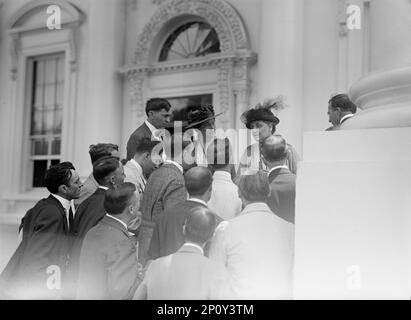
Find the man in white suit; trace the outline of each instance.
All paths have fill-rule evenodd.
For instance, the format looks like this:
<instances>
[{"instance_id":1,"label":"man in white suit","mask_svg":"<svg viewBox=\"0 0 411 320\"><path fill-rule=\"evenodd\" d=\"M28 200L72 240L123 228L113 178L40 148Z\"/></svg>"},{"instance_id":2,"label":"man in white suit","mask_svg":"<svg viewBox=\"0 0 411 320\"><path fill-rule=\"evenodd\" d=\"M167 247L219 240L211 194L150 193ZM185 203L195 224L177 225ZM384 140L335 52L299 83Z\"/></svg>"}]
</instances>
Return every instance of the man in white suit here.
<instances>
[{"instance_id":1,"label":"man in white suit","mask_svg":"<svg viewBox=\"0 0 411 320\"><path fill-rule=\"evenodd\" d=\"M203 248L206 243L213 235L216 225L216 218L215 214L205 207L195 207L189 214L183 228L186 240L185 244L175 253L155 260L149 264L143 281L136 291L134 299L165 300L184 300L191 299L195 300L214 299L220 299L225 297L224 291L226 287L226 270L222 264L211 260L204 256Z\"/></svg>"},{"instance_id":2,"label":"man in white suit","mask_svg":"<svg viewBox=\"0 0 411 320\"><path fill-rule=\"evenodd\" d=\"M267 174L261 170L253 174L248 172L239 179L239 194L244 206L243 211L236 217L228 221L221 222L212 241L209 256L213 260L223 263L227 268L230 281L230 291L228 299L291 299L293 247L294 228L292 224L275 215L270 209L266 203L269 192L269 184Z\"/></svg>"},{"instance_id":3,"label":"man in white suit","mask_svg":"<svg viewBox=\"0 0 411 320\"><path fill-rule=\"evenodd\" d=\"M124 181L133 183L136 187L136 191L140 194L144 192L146 183L148 178L153 171L160 165L162 161L161 157L162 149L161 145L159 141L152 141L150 138L144 137L137 141L138 143L136 147L135 153L133 158L126 163L124 167L125 179Z\"/></svg>"}]
</instances>

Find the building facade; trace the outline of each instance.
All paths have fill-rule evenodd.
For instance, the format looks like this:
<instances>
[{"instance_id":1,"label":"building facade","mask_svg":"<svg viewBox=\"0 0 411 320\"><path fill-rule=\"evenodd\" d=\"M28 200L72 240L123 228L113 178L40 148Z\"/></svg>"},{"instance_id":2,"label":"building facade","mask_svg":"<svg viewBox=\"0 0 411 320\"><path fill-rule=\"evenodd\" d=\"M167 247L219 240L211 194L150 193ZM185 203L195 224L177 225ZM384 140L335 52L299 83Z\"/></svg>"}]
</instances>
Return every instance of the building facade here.
<instances>
[{"instance_id":1,"label":"building facade","mask_svg":"<svg viewBox=\"0 0 411 320\"><path fill-rule=\"evenodd\" d=\"M2 0L0 4L0 140L3 151L0 155L0 223L15 226L27 209L47 193L40 181L46 167L57 161L72 161L83 179L89 174L91 167L88 152L89 145L100 142L118 143L123 157L128 136L145 120L144 102L151 97L165 97L177 102L187 99L211 100L217 112L224 112L215 125L224 130L245 128L238 118L243 111L266 98L284 95L287 107L279 112L280 123L277 129L306 161L305 136L311 132L319 132L328 127L327 104L331 94L348 91L361 110L346 129L411 127L411 44L409 40L411 4L408 0L301 0Z\"/></svg>"}]
</instances>

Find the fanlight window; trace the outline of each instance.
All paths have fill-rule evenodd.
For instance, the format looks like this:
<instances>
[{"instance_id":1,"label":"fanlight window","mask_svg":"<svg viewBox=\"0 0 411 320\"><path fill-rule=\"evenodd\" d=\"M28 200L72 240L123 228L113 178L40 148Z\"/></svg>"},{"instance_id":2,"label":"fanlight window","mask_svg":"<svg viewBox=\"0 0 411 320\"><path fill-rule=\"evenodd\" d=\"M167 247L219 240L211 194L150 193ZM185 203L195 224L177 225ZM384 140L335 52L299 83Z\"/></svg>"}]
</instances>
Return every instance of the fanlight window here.
<instances>
[{"instance_id":1,"label":"fanlight window","mask_svg":"<svg viewBox=\"0 0 411 320\"><path fill-rule=\"evenodd\" d=\"M163 61L201 57L213 53L220 52L220 44L217 33L209 24L201 22L192 22L183 25L175 30L167 39L160 53L159 61Z\"/></svg>"}]
</instances>

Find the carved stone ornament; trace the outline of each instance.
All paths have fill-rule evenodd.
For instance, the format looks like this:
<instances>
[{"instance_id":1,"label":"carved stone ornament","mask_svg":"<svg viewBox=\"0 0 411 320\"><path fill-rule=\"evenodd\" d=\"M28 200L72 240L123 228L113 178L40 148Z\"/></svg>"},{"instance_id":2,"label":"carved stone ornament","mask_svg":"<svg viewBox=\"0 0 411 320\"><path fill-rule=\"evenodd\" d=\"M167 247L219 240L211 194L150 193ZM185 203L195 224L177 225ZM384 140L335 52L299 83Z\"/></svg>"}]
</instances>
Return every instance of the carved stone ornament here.
<instances>
[{"instance_id":1,"label":"carved stone ornament","mask_svg":"<svg viewBox=\"0 0 411 320\"><path fill-rule=\"evenodd\" d=\"M51 5L58 5L68 16L67 20L62 22L62 28L68 28L69 30L68 42L70 50L70 55L69 59L71 72L75 72L77 69L77 51L75 37L75 31L79 25L83 22L84 16L80 10L65 0L37 0L35 1L30 1L17 10L10 18L8 22L8 26L11 46L11 64L10 71L12 80L16 80L18 68L18 59L20 52L20 41L22 34L27 33L48 31L43 24L34 24L22 25L25 20L28 16L37 14L39 8Z\"/></svg>"},{"instance_id":2,"label":"carved stone ornament","mask_svg":"<svg viewBox=\"0 0 411 320\"><path fill-rule=\"evenodd\" d=\"M146 25L138 38L133 64L122 67L119 71L126 76L129 84L130 101L133 117L142 114L144 106L143 89L146 78L151 74L179 72L184 72L189 70L218 69L218 81L217 86L219 94L219 100L216 104L220 108L215 112L236 108L233 104L233 88L239 86L249 86L249 68L257 59L257 55L251 51L245 28L241 19L233 7L225 1L221 0L166 0L161 2L160 6ZM221 52L207 55L203 57L182 60L159 62L153 54L153 46L162 41L158 41L159 36L169 22L177 17L189 16L198 16L200 20L206 21L216 32L219 38ZM224 123L229 122L229 111L220 119ZM137 123L140 119L135 119Z\"/></svg>"}]
</instances>

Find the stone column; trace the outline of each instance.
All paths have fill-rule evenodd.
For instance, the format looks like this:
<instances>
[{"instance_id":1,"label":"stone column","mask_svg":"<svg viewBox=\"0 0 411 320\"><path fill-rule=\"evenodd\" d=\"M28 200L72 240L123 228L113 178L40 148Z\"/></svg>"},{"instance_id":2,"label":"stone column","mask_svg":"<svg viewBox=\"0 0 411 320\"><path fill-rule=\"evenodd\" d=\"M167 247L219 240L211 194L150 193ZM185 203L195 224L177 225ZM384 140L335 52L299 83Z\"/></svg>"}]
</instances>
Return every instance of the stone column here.
<instances>
[{"instance_id":1,"label":"stone column","mask_svg":"<svg viewBox=\"0 0 411 320\"><path fill-rule=\"evenodd\" d=\"M370 42L370 74L351 86L350 91L350 96L363 111L342 127L345 129L378 128L407 127L411 126L411 44L409 40L409 32L411 28L411 3L407 0L399 0L388 3L382 0L371 1L370 20L371 37Z\"/></svg>"},{"instance_id":2,"label":"stone column","mask_svg":"<svg viewBox=\"0 0 411 320\"><path fill-rule=\"evenodd\" d=\"M293 0L261 0L260 22L260 44L258 52L259 75L257 88L258 92L258 99L262 102L265 98L269 98L280 94L286 96L286 102L290 107L284 110L279 114L280 122L277 128L278 133L282 134L286 140L294 146L301 155L303 119L303 108L302 104L303 88L303 37L304 5L303 1Z\"/></svg>"},{"instance_id":3,"label":"stone column","mask_svg":"<svg viewBox=\"0 0 411 320\"><path fill-rule=\"evenodd\" d=\"M87 132L87 135L77 134L76 152L82 167L89 171L90 166L87 151L90 144L102 142L107 142L119 144L120 150L125 150L125 146L120 145L122 118L122 79L118 72L118 68L124 64L124 45L126 6L125 0L101 0L97 1L89 1L86 23L82 33L81 49L83 54L80 62L79 69L82 79L81 83L85 83L84 87L79 87L79 95L82 99L77 106L77 119L79 132Z\"/></svg>"},{"instance_id":4,"label":"stone column","mask_svg":"<svg viewBox=\"0 0 411 320\"><path fill-rule=\"evenodd\" d=\"M300 165L297 178L294 293L296 298L359 299L409 299L411 295L411 93L411 44L409 39L411 4L409 0L388 1L376 0L370 2L370 73L351 86L350 93L352 98L362 110L343 125L339 131L306 133L304 137L304 160Z\"/></svg>"}]
</instances>

